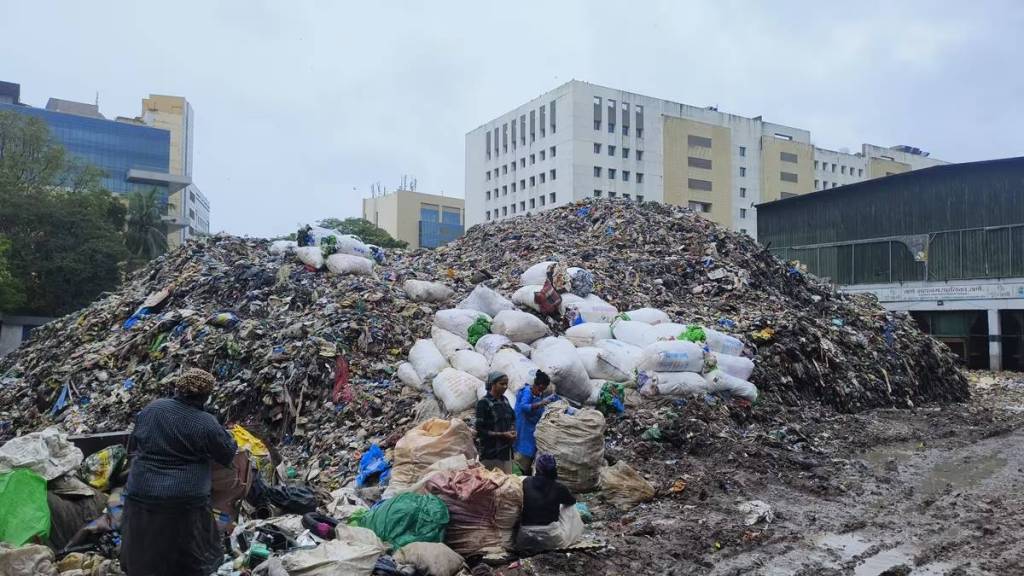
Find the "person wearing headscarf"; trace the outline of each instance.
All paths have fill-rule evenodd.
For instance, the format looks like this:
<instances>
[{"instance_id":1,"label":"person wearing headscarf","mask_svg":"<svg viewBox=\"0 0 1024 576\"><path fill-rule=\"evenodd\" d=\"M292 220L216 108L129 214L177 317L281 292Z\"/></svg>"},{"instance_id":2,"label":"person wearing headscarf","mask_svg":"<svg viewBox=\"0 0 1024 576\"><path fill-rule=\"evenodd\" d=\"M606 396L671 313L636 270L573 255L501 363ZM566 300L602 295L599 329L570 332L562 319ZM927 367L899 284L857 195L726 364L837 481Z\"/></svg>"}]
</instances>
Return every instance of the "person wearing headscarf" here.
<instances>
[{"instance_id":1,"label":"person wearing headscarf","mask_svg":"<svg viewBox=\"0 0 1024 576\"><path fill-rule=\"evenodd\" d=\"M559 520L561 506L575 505L576 500L568 488L557 481L558 475L556 458L551 454L541 453L534 461L534 475L523 480L523 491L524 495L521 525L525 526L550 524Z\"/></svg>"},{"instance_id":2,"label":"person wearing headscarf","mask_svg":"<svg viewBox=\"0 0 1024 576\"><path fill-rule=\"evenodd\" d=\"M508 474L512 473L513 446L516 438L515 423L515 414L504 395L508 385L508 377L500 372L491 372L486 380L487 394L476 404L476 418L475 425L481 464L488 468L497 468Z\"/></svg>"},{"instance_id":3,"label":"person wearing headscarf","mask_svg":"<svg viewBox=\"0 0 1024 576\"><path fill-rule=\"evenodd\" d=\"M532 464L536 451L535 431L538 424L545 411L545 407L558 399L555 395L544 396L544 392L550 386L550 377L542 371L537 370L532 385L523 387L517 395L515 408L516 426L515 459L523 473L528 476L531 472Z\"/></svg>"},{"instance_id":4,"label":"person wearing headscarf","mask_svg":"<svg viewBox=\"0 0 1024 576\"><path fill-rule=\"evenodd\" d=\"M125 492L125 505L122 523L121 565L129 576L206 575L215 572L222 559L221 546L210 503L212 461L229 468L237 451L235 440L204 407L214 387L215 377L204 370L190 369L177 379L173 398L154 399L138 413L130 440L131 466Z\"/></svg>"}]
</instances>

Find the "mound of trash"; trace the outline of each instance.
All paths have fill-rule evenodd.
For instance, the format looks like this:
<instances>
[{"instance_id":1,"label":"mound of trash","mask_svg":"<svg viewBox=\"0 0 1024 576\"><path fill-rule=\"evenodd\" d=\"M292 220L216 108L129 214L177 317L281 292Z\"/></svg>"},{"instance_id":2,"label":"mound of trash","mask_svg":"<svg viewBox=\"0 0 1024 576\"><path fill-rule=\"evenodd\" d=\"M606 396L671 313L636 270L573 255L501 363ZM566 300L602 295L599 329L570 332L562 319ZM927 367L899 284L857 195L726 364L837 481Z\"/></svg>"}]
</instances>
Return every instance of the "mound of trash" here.
<instances>
[{"instance_id":1,"label":"mound of trash","mask_svg":"<svg viewBox=\"0 0 1024 576\"><path fill-rule=\"evenodd\" d=\"M813 400L843 411L967 399L967 386L953 353L919 331L908 314L887 312L870 297L844 295L793 266L779 261L747 237L727 230L684 209L653 203L640 205L614 201L587 201L533 215L475 227L463 238L435 251L371 251L346 240L319 246L297 246L222 235L195 241L148 264L120 289L88 307L37 329L28 343L0 361L0 440L62 422L70 433L121 430L150 399L168 392L175 377L186 367L199 367L214 373L222 381L212 400L225 420L252 423L281 443L307 438L312 447L378 434L397 436L425 416L414 409L422 396L402 384L396 371L420 340L435 341L436 313L453 308L482 284L503 300L512 299L515 307L478 330L485 336L501 320L504 330L540 337L587 333L586 323L623 322L579 301L565 313L541 314L529 301L536 289L515 296L538 263L557 263L563 301L573 302L572 288L581 288L618 312L653 309L657 319L739 344L742 350L718 351L752 360L753 370L745 380L756 386L757 401L796 405ZM417 374L418 379L486 374L478 358L463 354L457 371ZM627 320L648 326L651 317Z\"/></svg>"}]
</instances>

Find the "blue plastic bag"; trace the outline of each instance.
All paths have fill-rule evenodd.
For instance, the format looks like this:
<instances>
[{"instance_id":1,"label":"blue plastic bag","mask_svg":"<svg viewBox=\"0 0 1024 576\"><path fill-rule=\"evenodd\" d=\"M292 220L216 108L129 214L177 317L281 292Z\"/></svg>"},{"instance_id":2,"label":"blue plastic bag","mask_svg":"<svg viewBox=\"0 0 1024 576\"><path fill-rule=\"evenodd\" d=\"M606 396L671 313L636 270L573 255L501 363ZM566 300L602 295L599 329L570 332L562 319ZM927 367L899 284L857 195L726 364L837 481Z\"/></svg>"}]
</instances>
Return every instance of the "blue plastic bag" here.
<instances>
[{"instance_id":1,"label":"blue plastic bag","mask_svg":"<svg viewBox=\"0 0 1024 576\"><path fill-rule=\"evenodd\" d=\"M361 488L367 485L368 481L376 477L378 478L378 485L383 486L389 484L391 464L386 459L384 453L377 444L372 444L369 450L363 454L360 460L358 474L356 478L356 486Z\"/></svg>"}]
</instances>

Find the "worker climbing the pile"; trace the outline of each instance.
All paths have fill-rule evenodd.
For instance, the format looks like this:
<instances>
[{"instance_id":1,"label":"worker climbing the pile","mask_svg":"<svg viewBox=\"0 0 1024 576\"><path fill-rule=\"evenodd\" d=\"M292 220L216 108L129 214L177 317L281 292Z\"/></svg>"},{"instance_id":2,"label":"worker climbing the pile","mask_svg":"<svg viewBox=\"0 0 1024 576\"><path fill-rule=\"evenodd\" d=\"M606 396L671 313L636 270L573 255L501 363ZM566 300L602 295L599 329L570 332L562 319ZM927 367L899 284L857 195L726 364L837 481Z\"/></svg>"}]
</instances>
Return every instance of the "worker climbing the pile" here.
<instances>
[{"instance_id":1,"label":"worker climbing the pile","mask_svg":"<svg viewBox=\"0 0 1024 576\"><path fill-rule=\"evenodd\" d=\"M564 548L573 544L582 537L583 524L579 513L575 506L576 500L568 488L557 480L558 476L557 463L554 455L543 453L537 456L534 465L534 474L523 481L523 506L516 546L519 550L535 552L539 551Z\"/></svg>"},{"instance_id":2,"label":"worker climbing the pile","mask_svg":"<svg viewBox=\"0 0 1024 576\"><path fill-rule=\"evenodd\" d=\"M513 447L516 438L515 423L515 414L504 395L508 385L508 377L500 372L490 372L487 379L487 394L476 404L476 429L481 463L487 468L497 468L508 474L512 474L512 463Z\"/></svg>"},{"instance_id":3,"label":"worker climbing the pile","mask_svg":"<svg viewBox=\"0 0 1024 576\"><path fill-rule=\"evenodd\" d=\"M516 462L525 476L531 474L532 463L536 452L535 430L544 412L546 406L557 400L559 396L551 395L545 397L544 393L550 384L550 377L542 371L537 370L532 385L523 387L518 394L516 400L516 441L515 446Z\"/></svg>"},{"instance_id":4,"label":"worker climbing the pile","mask_svg":"<svg viewBox=\"0 0 1024 576\"><path fill-rule=\"evenodd\" d=\"M210 373L197 369L190 369L176 381L174 397L154 400L139 412L131 438L130 449L133 459L126 488L126 499L122 525L121 563L129 576L174 575L205 575L214 572L222 559L221 545L211 508L211 461L229 468L237 450L234 439L204 407L213 389L215 378Z\"/></svg>"}]
</instances>

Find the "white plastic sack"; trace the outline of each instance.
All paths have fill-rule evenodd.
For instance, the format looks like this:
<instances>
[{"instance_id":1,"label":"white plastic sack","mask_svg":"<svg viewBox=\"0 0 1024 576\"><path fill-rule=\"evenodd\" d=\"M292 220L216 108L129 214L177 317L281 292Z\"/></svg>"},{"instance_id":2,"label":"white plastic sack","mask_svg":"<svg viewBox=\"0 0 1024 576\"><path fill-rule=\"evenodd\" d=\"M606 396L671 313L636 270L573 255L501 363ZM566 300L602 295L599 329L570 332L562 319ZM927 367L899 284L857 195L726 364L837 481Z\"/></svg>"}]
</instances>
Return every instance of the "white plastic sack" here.
<instances>
[{"instance_id":1,"label":"white plastic sack","mask_svg":"<svg viewBox=\"0 0 1024 576\"><path fill-rule=\"evenodd\" d=\"M468 339L468 329L478 318L483 317L488 321L492 320L491 316L479 311L463 309L448 309L439 311L435 314L433 325L448 331L464 339Z\"/></svg>"},{"instance_id":2,"label":"white plastic sack","mask_svg":"<svg viewBox=\"0 0 1024 576\"><path fill-rule=\"evenodd\" d=\"M638 386L641 394L648 396L679 396L704 395L710 391L709 385L702 375L691 372L657 372L643 371L638 374Z\"/></svg>"},{"instance_id":3,"label":"white plastic sack","mask_svg":"<svg viewBox=\"0 0 1024 576\"><path fill-rule=\"evenodd\" d=\"M716 352L737 356L742 354L744 346L742 342L736 338L727 334L708 328L704 328L704 332L706 337L706 343L709 349Z\"/></svg>"},{"instance_id":4,"label":"white plastic sack","mask_svg":"<svg viewBox=\"0 0 1024 576\"><path fill-rule=\"evenodd\" d=\"M580 301L565 305L566 314L571 324L576 324L582 322L594 322L611 323L615 319L619 312L616 308L596 295L597 294L590 294Z\"/></svg>"},{"instance_id":5,"label":"white plastic sack","mask_svg":"<svg viewBox=\"0 0 1024 576\"><path fill-rule=\"evenodd\" d=\"M643 348L643 354L637 367L641 370L657 372L702 372L704 365L704 353L702 347L690 341L658 341Z\"/></svg>"},{"instance_id":6,"label":"white plastic sack","mask_svg":"<svg viewBox=\"0 0 1024 576\"><path fill-rule=\"evenodd\" d=\"M533 265L521 274L520 279L521 286L534 285L538 285L542 286L547 280L547 271L550 265L556 263L553 261L545 261Z\"/></svg>"},{"instance_id":7,"label":"white plastic sack","mask_svg":"<svg viewBox=\"0 0 1024 576\"><path fill-rule=\"evenodd\" d=\"M417 374L422 382L426 382L448 367L448 363L431 339L418 339L410 350L408 360L413 366Z\"/></svg>"},{"instance_id":8,"label":"white plastic sack","mask_svg":"<svg viewBox=\"0 0 1024 576\"><path fill-rule=\"evenodd\" d=\"M487 334L478 340L475 347L475 351L483 355L490 362L492 362L494 355L502 348L512 343L506 336L498 334Z\"/></svg>"},{"instance_id":9,"label":"white plastic sack","mask_svg":"<svg viewBox=\"0 0 1024 576\"><path fill-rule=\"evenodd\" d=\"M612 339L610 324L594 322L589 322L572 326L566 330L565 337L571 341L576 347L594 346L599 340Z\"/></svg>"},{"instance_id":10,"label":"white plastic sack","mask_svg":"<svg viewBox=\"0 0 1024 576\"><path fill-rule=\"evenodd\" d=\"M504 310L495 315L491 328L491 333L504 335L514 342L520 342L531 343L545 336L549 333L548 327L542 320L531 314L517 310Z\"/></svg>"},{"instance_id":11,"label":"white plastic sack","mask_svg":"<svg viewBox=\"0 0 1024 576\"><path fill-rule=\"evenodd\" d=\"M545 338L535 345L532 360L538 367L550 376L558 394L577 402L584 402L590 394L589 376L575 348L570 341L561 337Z\"/></svg>"},{"instance_id":12,"label":"white plastic sack","mask_svg":"<svg viewBox=\"0 0 1024 576\"><path fill-rule=\"evenodd\" d=\"M285 240L272 241L269 250L270 254L279 255L289 253L294 251L298 246L297 241Z\"/></svg>"},{"instance_id":13,"label":"white plastic sack","mask_svg":"<svg viewBox=\"0 0 1024 576\"><path fill-rule=\"evenodd\" d=\"M0 473L5 473L17 468L27 468L49 481L78 468L83 459L83 453L67 439L67 435L52 427L38 432L34 432L13 438L0 447Z\"/></svg>"},{"instance_id":14,"label":"white plastic sack","mask_svg":"<svg viewBox=\"0 0 1024 576\"><path fill-rule=\"evenodd\" d=\"M437 303L444 302L450 299L454 294L453 290L441 283L411 279L404 281L403 288L412 301Z\"/></svg>"},{"instance_id":15,"label":"white plastic sack","mask_svg":"<svg viewBox=\"0 0 1024 576\"><path fill-rule=\"evenodd\" d=\"M413 365L409 362L404 362L399 365L396 374L399 380L405 385L417 389L423 389L424 385L423 381L418 374Z\"/></svg>"},{"instance_id":16,"label":"white plastic sack","mask_svg":"<svg viewBox=\"0 0 1024 576\"><path fill-rule=\"evenodd\" d=\"M710 391L710 392L727 396L734 396L746 399L752 402L756 400L758 395L758 390L753 384L747 381L731 376L720 370L713 370L704 376Z\"/></svg>"},{"instance_id":17,"label":"white plastic sack","mask_svg":"<svg viewBox=\"0 0 1024 576\"><path fill-rule=\"evenodd\" d=\"M614 363L616 356L600 348L594 347L577 347L577 353L587 372L590 379L598 379L604 381L625 382L632 379L632 372L627 370L631 364L625 364L620 367Z\"/></svg>"},{"instance_id":18,"label":"white plastic sack","mask_svg":"<svg viewBox=\"0 0 1024 576\"><path fill-rule=\"evenodd\" d=\"M325 541L312 548L301 548L287 553L280 557L282 566L290 576L353 576L369 574L373 571L378 557L387 551L387 547L378 539L372 544L368 536L356 538L349 536L354 533L362 535L368 532L376 538L375 534L368 529L339 525L337 529L339 533L338 539Z\"/></svg>"},{"instance_id":19,"label":"white plastic sack","mask_svg":"<svg viewBox=\"0 0 1024 576\"><path fill-rule=\"evenodd\" d=\"M731 376L744 380L749 380L754 369L754 362L746 357L736 356L714 352L709 352L706 356L706 365L711 366Z\"/></svg>"},{"instance_id":20,"label":"white plastic sack","mask_svg":"<svg viewBox=\"0 0 1024 576\"><path fill-rule=\"evenodd\" d=\"M645 340L643 346L657 341L672 340L677 340L680 335L687 330L687 326L682 324L668 322L652 326L645 334Z\"/></svg>"},{"instance_id":21,"label":"white plastic sack","mask_svg":"<svg viewBox=\"0 0 1024 576\"><path fill-rule=\"evenodd\" d=\"M584 524L577 508L573 505L566 505L561 507L559 520L548 525L536 526L521 526L517 535L516 544L516 550L528 553L550 550L561 550L573 545L581 539L584 531Z\"/></svg>"},{"instance_id":22,"label":"white plastic sack","mask_svg":"<svg viewBox=\"0 0 1024 576\"><path fill-rule=\"evenodd\" d=\"M337 253L351 255L373 260L373 255L369 246L361 241L358 237L351 235L338 235L336 244L337 248Z\"/></svg>"},{"instance_id":23,"label":"white plastic sack","mask_svg":"<svg viewBox=\"0 0 1024 576\"><path fill-rule=\"evenodd\" d=\"M574 306L585 302L583 298L571 293L561 294L561 302L559 305L559 312L561 316L565 317L571 309L575 310Z\"/></svg>"},{"instance_id":24,"label":"white plastic sack","mask_svg":"<svg viewBox=\"0 0 1024 576\"><path fill-rule=\"evenodd\" d=\"M512 342L511 345L523 355L529 359L532 354L532 349L530 345L523 342Z\"/></svg>"},{"instance_id":25,"label":"white plastic sack","mask_svg":"<svg viewBox=\"0 0 1024 576\"><path fill-rule=\"evenodd\" d=\"M294 251L298 260L308 266L318 270L324 266L324 260L321 249L317 246L305 246L303 247L297 247Z\"/></svg>"},{"instance_id":26,"label":"white plastic sack","mask_svg":"<svg viewBox=\"0 0 1024 576\"><path fill-rule=\"evenodd\" d=\"M654 308L647 307L625 312L629 320L647 323L645 324L655 325L665 323L669 323L671 320L668 314L661 310Z\"/></svg>"},{"instance_id":27,"label":"white plastic sack","mask_svg":"<svg viewBox=\"0 0 1024 576\"><path fill-rule=\"evenodd\" d=\"M515 306L512 302L494 290L483 284L478 284L470 294L457 305L458 309L478 310L487 314L493 316L504 310L514 310Z\"/></svg>"},{"instance_id":28,"label":"white plastic sack","mask_svg":"<svg viewBox=\"0 0 1024 576\"><path fill-rule=\"evenodd\" d=\"M651 325L643 322L637 321L623 320L619 319L611 323L610 327L614 339L625 342L634 346L642 347L645 345L646 335L651 329Z\"/></svg>"},{"instance_id":29,"label":"white plastic sack","mask_svg":"<svg viewBox=\"0 0 1024 576\"><path fill-rule=\"evenodd\" d=\"M532 385L538 369L537 364L517 351L510 349L502 349L495 354L490 365L490 370L503 373L509 378L509 390L517 394L525 386Z\"/></svg>"},{"instance_id":30,"label":"white plastic sack","mask_svg":"<svg viewBox=\"0 0 1024 576\"><path fill-rule=\"evenodd\" d=\"M478 389L484 386L484 382L467 373L451 368L445 368L432 380L432 387L434 394L448 412L454 414L473 407L477 400Z\"/></svg>"},{"instance_id":31,"label":"white plastic sack","mask_svg":"<svg viewBox=\"0 0 1024 576\"><path fill-rule=\"evenodd\" d=\"M515 291L512 298L513 303L523 307L529 308L540 313L540 308L535 299L535 294L543 289L543 285L526 285Z\"/></svg>"},{"instance_id":32,"label":"white plastic sack","mask_svg":"<svg viewBox=\"0 0 1024 576\"><path fill-rule=\"evenodd\" d=\"M324 239L332 236L336 238L340 237L341 233L336 230L326 228L314 225L310 225L309 235L311 236L315 245L319 246Z\"/></svg>"},{"instance_id":33,"label":"white plastic sack","mask_svg":"<svg viewBox=\"0 0 1024 576\"><path fill-rule=\"evenodd\" d=\"M489 362L483 355L472 350L467 349L463 349L455 352L449 360L453 368L467 373L483 381L486 380L489 370Z\"/></svg>"},{"instance_id":34,"label":"white plastic sack","mask_svg":"<svg viewBox=\"0 0 1024 576\"><path fill-rule=\"evenodd\" d=\"M636 368L643 354L642 348L617 340L612 339L597 341L596 347L606 351L605 359L626 374L632 375L636 370Z\"/></svg>"},{"instance_id":35,"label":"white plastic sack","mask_svg":"<svg viewBox=\"0 0 1024 576\"><path fill-rule=\"evenodd\" d=\"M335 253L328 257L326 263L328 270L333 273L339 274L362 275L371 276L374 274L373 270L374 262L365 258L348 254Z\"/></svg>"},{"instance_id":36,"label":"white plastic sack","mask_svg":"<svg viewBox=\"0 0 1024 576\"><path fill-rule=\"evenodd\" d=\"M473 348L467 340L434 325L431 329L431 338L435 345L446 360L450 362L453 355L460 350L472 350Z\"/></svg>"}]
</instances>

